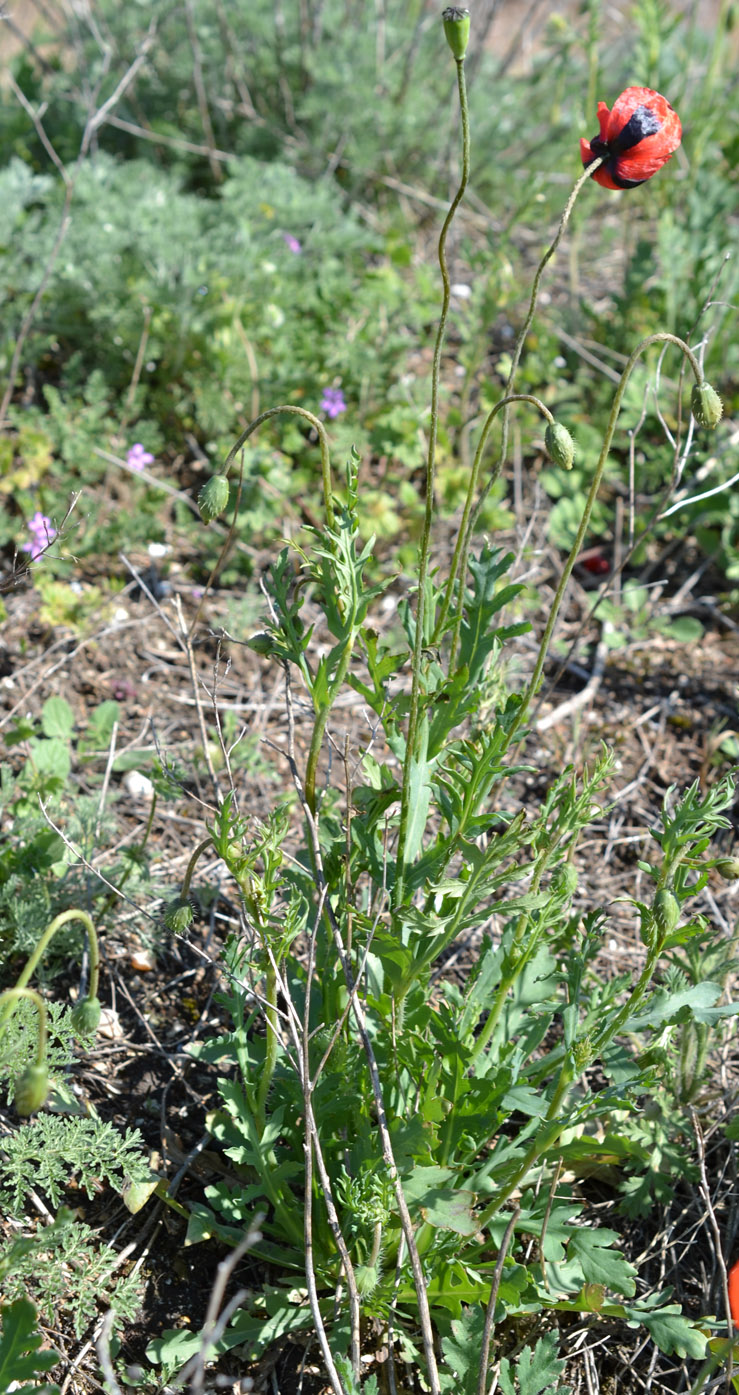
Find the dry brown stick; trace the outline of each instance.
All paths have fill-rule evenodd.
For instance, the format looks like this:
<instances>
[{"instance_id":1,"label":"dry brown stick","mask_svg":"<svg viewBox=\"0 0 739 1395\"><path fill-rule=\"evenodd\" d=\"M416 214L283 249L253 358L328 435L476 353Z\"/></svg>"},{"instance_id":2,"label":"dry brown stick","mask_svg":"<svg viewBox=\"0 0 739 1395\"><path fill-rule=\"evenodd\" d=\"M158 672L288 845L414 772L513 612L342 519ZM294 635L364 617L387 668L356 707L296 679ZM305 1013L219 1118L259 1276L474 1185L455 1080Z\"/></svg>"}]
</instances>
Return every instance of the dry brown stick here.
<instances>
[{"instance_id":1,"label":"dry brown stick","mask_svg":"<svg viewBox=\"0 0 739 1395\"><path fill-rule=\"evenodd\" d=\"M504 1234L494 1272L491 1290L486 1308L478 1378L477 1395L486 1395L487 1377L491 1339L494 1322L494 1313L505 1260L520 1212L520 1206L516 1205Z\"/></svg>"}]
</instances>

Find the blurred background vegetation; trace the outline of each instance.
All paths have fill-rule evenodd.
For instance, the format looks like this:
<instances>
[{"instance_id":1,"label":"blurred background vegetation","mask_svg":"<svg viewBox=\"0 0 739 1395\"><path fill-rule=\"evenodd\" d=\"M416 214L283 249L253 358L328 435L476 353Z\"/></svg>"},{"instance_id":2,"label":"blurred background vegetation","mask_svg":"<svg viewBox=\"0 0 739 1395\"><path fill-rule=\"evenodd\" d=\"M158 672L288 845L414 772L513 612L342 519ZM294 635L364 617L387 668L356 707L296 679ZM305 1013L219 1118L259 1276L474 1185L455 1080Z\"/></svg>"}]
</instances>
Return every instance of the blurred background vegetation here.
<instances>
[{"instance_id":1,"label":"blurred background vegetation","mask_svg":"<svg viewBox=\"0 0 739 1395\"><path fill-rule=\"evenodd\" d=\"M72 492L82 492L57 551L69 560L44 559L44 585L86 575L115 588L117 549L163 543L184 559L193 585L206 577L221 539L195 540L191 502L253 414L275 403L345 403L329 420L339 462L354 442L361 455L363 512L395 561L411 557L419 516L429 357L439 299L434 240L459 166L453 67L441 37L438 8L421 0L293 0L245 9L237 0L96 0L87 8L39 1L25 8L0 94L0 246L3 254L0 377L8 401L0 441L0 546L9 565L37 511L60 527ZM585 0L579 6L478 4L468 65L473 131L473 183L453 240L454 321L448 344L438 495L450 515L462 499L471 425L501 391L535 266L579 171L578 137L595 133L595 105L638 83L664 91L683 118L683 147L656 180L626 194L584 189L527 342L518 389L537 391L577 438L578 464L566 479L543 460L539 423L523 416L515 442L527 475L551 496L551 544L570 545L620 367L638 338L661 328L705 344L705 372L725 397L727 418L715 437L693 443L680 491L688 497L721 486L737 469L731 418L739 400L736 247L739 212L736 6ZM226 586L253 571L258 550L312 520L321 509L316 444L304 424L266 426L246 451L238 549L221 578ZM671 480L680 436L678 363L669 353L659 368L657 354L631 380L593 540L613 541L615 506L628 495L629 449L633 449L636 536ZM734 605L739 595L739 491L732 489L679 510L657 526L663 541L689 536L720 577L721 597ZM486 507L486 527L510 520L505 479ZM125 463L137 443L155 458L144 477ZM17 354L18 338L43 280L43 291Z\"/></svg>"}]
</instances>

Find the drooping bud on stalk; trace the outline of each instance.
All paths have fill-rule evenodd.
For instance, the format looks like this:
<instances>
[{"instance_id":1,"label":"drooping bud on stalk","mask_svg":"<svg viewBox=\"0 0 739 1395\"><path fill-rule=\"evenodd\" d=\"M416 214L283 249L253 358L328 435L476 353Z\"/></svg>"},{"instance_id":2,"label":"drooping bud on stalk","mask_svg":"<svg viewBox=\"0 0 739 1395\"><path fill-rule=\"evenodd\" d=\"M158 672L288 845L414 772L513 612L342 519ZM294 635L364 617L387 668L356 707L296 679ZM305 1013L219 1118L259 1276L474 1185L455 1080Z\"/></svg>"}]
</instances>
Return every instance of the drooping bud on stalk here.
<instances>
[{"instance_id":1,"label":"drooping bud on stalk","mask_svg":"<svg viewBox=\"0 0 739 1395\"><path fill-rule=\"evenodd\" d=\"M718 860L715 864L716 869L725 880L731 881L735 881L739 880L739 856L731 858L723 858Z\"/></svg>"},{"instance_id":2,"label":"drooping bud on stalk","mask_svg":"<svg viewBox=\"0 0 739 1395\"><path fill-rule=\"evenodd\" d=\"M227 507L229 498L229 485L227 477L223 475L215 475L210 478L201 489L198 498L198 507L202 520L207 524L219 517Z\"/></svg>"},{"instance_id":3,"label":"drooping bud on stalk","mask_svg":"<svg viewBox=\"0 0 739 1395\"><path fill-rule=\"evenodd\" d=\"M723 402L711 385L705 382L693 386L691 397L691 406L693 415L698 425L708 429L715 429L720 421L723 414Z\"/></svg>"},{"instance_id":4,"label":"drooping bud on stalk","mask_svg":"<svg viewBox=\"0 0 739 1395\"><path fill-rule=\"evenodd\" d=\"M71 1020L75 1033L78 1037L85 1038L92 1036L96 1033L99 1024L101 1013L101 1005L99 999L87 997L74 1008L71 1014Z\"/></svg>"},{"instance_id":5,"label":"drooping bud on stalk","mask_svg":"<svg viewBox=\"0 0 739 1395\"><path fill-rule=\"evenodd\" d=\"M448 44L456 60L460 61L464 59L468 44L470 29L470 13L468 9L455 6L450 6L443 11L442 18L445 36Z\"/></svg>"},{"instance_id":6,"label":"drooping bud on stalk","mask_svg":"<svg viewBox=\"0 0 739 1395\"><path fill-rule=\"evenodd\" d=\"M44 1062L27 1066L17 1080L14 1093L14 1102L17 1113L22 1117L28 1117L42 1108L48 1096L50 1085L48 1069Z\"/></svg>"},{"instance_id":7,"label":"drooping bud on stalk","mask_svg":"<svg viewBox=\"0 0 739 1395\"><path fill-rule=\"evenodd\" d=\"M565 427L555 421L548 423L545 433L545 447L548 454L553 463L566 470L571 470L574 461L575 451L575 445L570 434Z\"/></svg>"},{"instance_id":8,"label":"drooping bud on stalk","mask_svg":"<svg viewBox=\"0 0 739 1395\"><path fill-rule=\"evenodd\" d=\"M193 920L193 908L188 902L174 901L167 905L164 911L163 918L165 926L174 933L179 934L186 932Z\"/></svg>"}]
</instances>

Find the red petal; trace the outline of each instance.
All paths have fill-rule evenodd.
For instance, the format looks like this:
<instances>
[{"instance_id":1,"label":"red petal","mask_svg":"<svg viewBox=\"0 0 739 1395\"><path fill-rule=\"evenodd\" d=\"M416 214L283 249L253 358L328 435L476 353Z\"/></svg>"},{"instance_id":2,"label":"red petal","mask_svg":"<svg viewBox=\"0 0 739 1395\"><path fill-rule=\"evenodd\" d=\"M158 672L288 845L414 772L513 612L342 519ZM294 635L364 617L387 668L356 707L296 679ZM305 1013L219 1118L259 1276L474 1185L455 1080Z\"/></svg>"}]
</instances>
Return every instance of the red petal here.
<instances>
[{"instance_id":1,"label":"red petal","mask_svg":"<svg viewBox=\"0 0 739 1395\"><path fill-rule=\"evenodd\" d=\"M732 1266L729 1272L728 1280L728 1284L730 1311L732 1319L735 1324L739 1325L739 1261Z\"/></svg>"},{"instance_id":2,"label":"red petal","mask_svg":"<svg viewBox=\"0 0 739 1395\"><path fill-rule=\"evenodd\" d=\"M606 140L608 127L611 113L607 105L603 102L599 102L597 108L597 113L599 124L601 139Z\"/></svg>"}]
</instances>

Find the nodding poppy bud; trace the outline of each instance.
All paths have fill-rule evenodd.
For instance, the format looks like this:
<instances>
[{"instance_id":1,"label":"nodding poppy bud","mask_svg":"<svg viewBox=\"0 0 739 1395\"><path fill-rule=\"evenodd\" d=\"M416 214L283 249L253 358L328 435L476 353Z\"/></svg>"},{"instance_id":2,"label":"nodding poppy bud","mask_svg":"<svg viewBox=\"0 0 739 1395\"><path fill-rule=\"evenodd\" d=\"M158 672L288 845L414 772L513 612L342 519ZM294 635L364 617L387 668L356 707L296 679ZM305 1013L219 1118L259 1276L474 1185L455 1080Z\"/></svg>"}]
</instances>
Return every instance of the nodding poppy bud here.
<instances>
[{"instance_id":1,"label":"nodding poppy bud","mask_svg":"<svg viewBox=\"0 0 739 1395\"><path fill-rule=\"evenodd\" d=\"M545 435L545 447L548 454L553 463L566 470L572 469L575 453L575 445L570 434L565 427L556 422L549 422L546 428Z\"/></svg>"},{"instance_id":2,"label":"nodding poppy bud","mask_svg":"<svg viewBox=\"0 0 739 1395\"><path fill-rule=\"evenodd\" d=\"M193 920L193 911L191 906L188 902L172 901L164 910L163 918L165 926L174 933L180 934L186 932Z\"/></svg>"},{"instance_id":3,"label":"nodding poppy bud","mask_svg":"<svg viewBox=\"0 0 739 1395\"><path fill-rule=\"evenodd\" d=\"M209 479L201 489L198 496L198 507L202 520L207 524L219 517L227 507L229 498L229 486L227 477L223 475L215 475Z\"/></svg>"},{"instance_id":4,"label":"nodding poppy bud","mask_svg":"<svg viewBox=\"0 0 739 1395\"><path fill-rule=\"evenodd\" d=\"M663 889L657 892L652 903L652 912L656 926L663 935L669 933L675 928L680 917L680 909L678 901L670 891Z\"/></svg>"},{"instance_id":5,"label":"nodding poppy bud","mask_svg":"<svg viewBox=\"0 0 739 1395\"><path fill-rule=\"evenodd\" d=\"M360 1295L365 1296L369 1296L377 1287L380 1281L381 1275L378 1265L361 1265L356 1267L355 1272L355 1277L357 1289Z\"/></svg>"},{"instance_id":6,"label":"nodding poppy bud","mask_svg":"<svg viewBox=\"0 0 739 1395\"><path fill-rule=\"evenodd\" d=\"M705 381L699 385L694 384L691 396L691 407L694 418L699 426L714 430L720 421L723 414L723 403L716 391Z\"/></svg>"},{"instance_id":7,"label":"nodding poppy bud","mask_svg":"<svg viewBox=\"0 0 739 1395\"><path fill-rule=\"evenodd\" d=\"M739 856L732 858L723 858L717 861L715 865L718 872L725 880L731 881L735 881L739 880Z\"/></svg>"},{"instance_id":8,"label":"nodding poppy bud","mask_svg":"<svg viewBox=\"0 0 739 1395\"><path fill-rule=\"evenodd\" d=\"M445 36L448 44L456 60L464 59L468 44L470 29L470 11L466 8L451 6L443 11L442 18Z\"/></svg>"},{"instance_id":9,"label":"nodding poppy bud","mask_svg":"<svg viewBox=\"0 0 739 1395\"><path fill-rule=\"evenodd\" d=\"M45 1063L27 1066L16 1081L14 1096L14 1102L17 1113L22 1117L28 1117L42 1108L48 1096L50 1085L48 1070Z\"/></svg>"},{"instance_id":10,"label":"nodding poppy bud","mask_svg":"<svg viewBox=\"0 0 739 1395\"><path fill-rule=\"evenodd\" d=\"M598 105L599 134L590 141L580 140L582 162L585 167L600 156L604 163L593 173L592 178L605 188L622 190L638 186L653 176L665 164L680 145L682 130L680 120L670 103L660 94L648 88L629 87L619 96L611 110L602 101Z\"/></svg>"},{"instance_id":11,"label":"nodding poppy bud","mask_svg":"<svg viewBox=\"0 0 739 1395\"><path fill-rule=\"evenodd\" d=\"M99 999L87 997L74 1008L71 1014L71 1022L76 1035L82 1038L93 1036L96 1032L99 1024L101 1013L101 1005Z\"/></svg>"}]
</instances>

